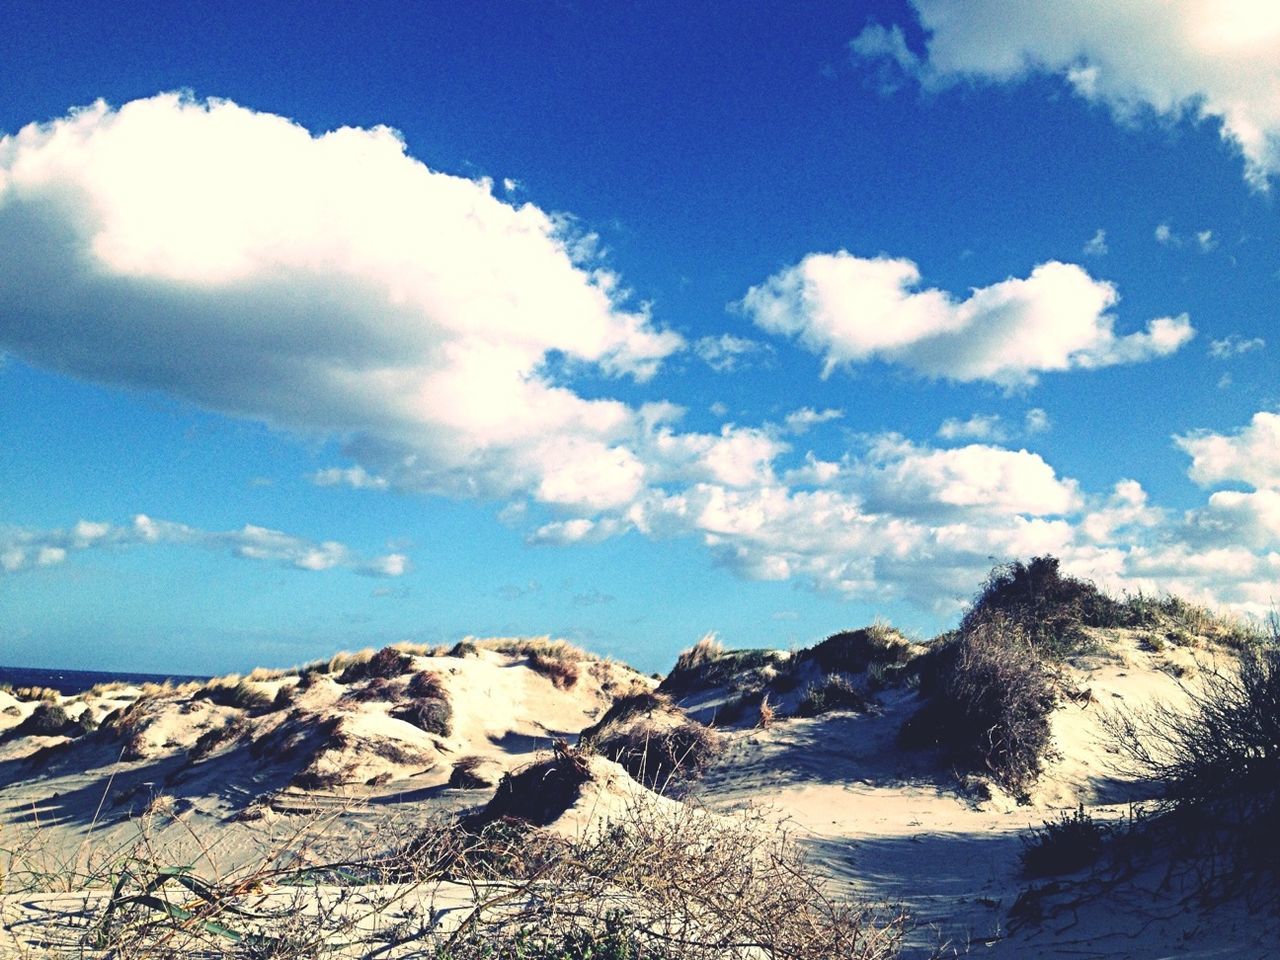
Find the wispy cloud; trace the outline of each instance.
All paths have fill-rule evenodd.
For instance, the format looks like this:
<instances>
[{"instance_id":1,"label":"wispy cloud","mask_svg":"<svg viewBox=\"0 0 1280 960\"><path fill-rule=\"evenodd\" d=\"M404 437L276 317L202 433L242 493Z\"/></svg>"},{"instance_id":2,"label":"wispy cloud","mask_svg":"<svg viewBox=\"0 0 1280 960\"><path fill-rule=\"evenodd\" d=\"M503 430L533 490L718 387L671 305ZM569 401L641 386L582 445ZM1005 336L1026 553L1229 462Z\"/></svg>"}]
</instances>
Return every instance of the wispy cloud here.
<instances>
[{"instance_id":1,"label":"wispy cloud","mask_svg":"<svg viewBox=\"0 0 1280 960\"><path fill-rule=\"evenodd\" d=\"M235 531L210 531L171 521L154 519L139 513L128 525L82 520L70 528L49 530L14 528L0 529L0 571L9 574L62 563L78 552L94 549L126 548L155 544L188 545L225 553L235 557L301 570L314 571L345 568L370 576L397 577L407 572L410 563L404 554L394 553L366 559L338 541L316 542L265 527L249 524Z\"/></svg>"},{"instance_id":2,"label":"wispy cloud","mask_svg":"<svg viewBox=\"0 0 1280 960\"><path fill-rule=\"evenodd\" d=\"M718 336L705 336L694 342L693 347L695 353L713 370L719 372L731 372L745 367L766 357L772 350L767 344L725 333Z\"/></svg>"},{"instance_id":3,"label":"wispy cloud","mask_svg":"<svg viewBox=\"0 0 1280 960\"><path fill-rule=\"evenodd\" d=\"M1208 352L1211 357L1218 360L1227 360L1251 352L1264 349L1266 344L1264 339L1259 337L1245 338L1237 334L1229 334L1226 338L1212 340L1209 345Z\"/></svg>"}]
</instances>

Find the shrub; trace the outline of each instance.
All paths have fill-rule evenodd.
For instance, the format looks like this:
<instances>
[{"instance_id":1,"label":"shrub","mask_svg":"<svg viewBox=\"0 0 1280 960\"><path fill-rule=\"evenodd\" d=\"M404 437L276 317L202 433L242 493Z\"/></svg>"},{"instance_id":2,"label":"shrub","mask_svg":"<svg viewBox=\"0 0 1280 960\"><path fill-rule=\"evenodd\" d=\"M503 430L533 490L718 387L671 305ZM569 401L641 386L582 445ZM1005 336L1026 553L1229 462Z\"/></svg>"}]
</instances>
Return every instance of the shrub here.
<instances>
[{"instance_id":1,"label":"shrub","mask_svg":"<svg viewBox=\"0 0 1280 960\"><path fill-rule=\"evenodd\" d=\"M361 687L350 690L343 694L342 700L359 703L368 702L392 702L400 699L405 688L397 680L375 677Z\"/></svg>"},{"instance_id":2,"label":"shrub","mask_svg":"<svg viewBox=\"0 0 1280 960\"><path fill-rule=\"evenodd\" d=\"M556 741L551 759L530 764L522 769L503 776L494 795L482 811L470 822L478 826L504 818L512 818L538 825L546 825L559 817L579 798L582 785L589 779L589 768L585 756L562 741Z\"/></svg>"},{"instance_id":3,"label":"shrub","mask_svg":"<svg viewBox=\"0 0 1280 960\"><path fill-rule=\"evenodd\" d=\"M579 678L579 669L576 662L535 651L528 655L528 663L531 669L549 678L558 689L566 690L574 686Z\"/></svg>"},{"instance_id":4,"label":"shrub","mask_svg":"<svg viewBox=\"0 0 1280 960\"><path fill-rule=\"evenodd\" d=\"M448 782L448 786L464 789L481 789L493 786L493 780L484 774L484 768L486 764L486 758L476 755L467 755L457 760L452 766L450 777Z\"/></svg>"},{"instance_id":5,"label":"shrub","mask_svg":"<svg viewBox=\"0 0 1280 960\"><path fill-rule=\"evenodd\" d=\"M39 736L53 736L67 735L76 725L64 707L52 701L41 701L27 718L13 730L14 735Z\"/></svg>"},{"instance_id":6,"label":"shrub","mask_svg":"<svg viewBox=\"0 0 1280 960\"><path fill-rule=\"evenodd\" d=\"M832 674L807 687L797 707L797 715L803 717L815 717L834 710L853 710L865 713L871 706L870 699L845 676L840 674Z\"/></svg>"},{"instance_id":7,"label":"shrub","mask_svg":"<svg viewBox=\"0 0 1280 960\"><path fill-rule=\"evenodd\" d=\"M666 728L647 723L637 723L595 743L596 750L603 756L620 764L636 782L661 793L668 792L700 777L721 750L720 738L710 729L691 719L685 718L676 725Z\"/></svg>"},{"instance_id":8,"label":"shrub","mask_svg":"<svg viewBox=\"0 0 1280 960\"><path fill-rule=\"evenodd\" d=\"M447 700L433 697L415 698L409 703L392 711L391 716L409 723L428 733L447 738L452 730L452 708Z\"/></svg>"},{"instance_id":9,"label":"shrub","mask_svg":"<svg viewBox=\"0 0 1280 960\"><path fill-rule=\"evenodd\" d=\"M242 739L249 731L248 722L242 718L238 717L226 724L211 728L202 733L189 750L187 754L189 761L197 761L209 755L225 743Z\"/></svg>"},{"instance_id":10,"label":"shrub","mask_svg":"<svg viewBox=\"0 0 1280 960\"><path fill-rule=\"evenodd\" d=\"M475 643L469 640L463 640L458 642L449 650L447 656L455 658L460 658L475 657L479 655L479 648Z\"/></svg>"},{"instance_id":11,"label":"shrub","mask_svg":"<svg viewBox=\"0 0 1280 960\"><path fill-rule=\"evenodd\" d=\"M1095 862L1101 854L1105 843L1111 832L1108 826L1092 818L1081 803L1074 813L1063 812L1058 819L1044 822L1043 826L1032 830L1029 836L1023 838L1024 847L1021 857L1023 872L1027 877L1041 877L1075 872Z\"/></svg>"},{"instance_id":12,"label":"shrub","mask_svg":"<svg viewBox=\"0 0 1280 960\"><path fill-rule=\"evenodd\" d=\"M389 679L397 677L408 671L412 663L412 657L390 646L382 649L366 660L357 660L347 665L338 679L339 683L347 684L361 680L373 678Z\"/></svg>"},{"instance_id":13,"label":"shrub","mask_svg":"<svg viewBox=\"0 0 1280 960\"><path fill-rule=\"evenodd\" d=\"M440 675L432 671L420 671L413 674L407 686L407 692L410 696L415 697L446 699L446 693Z\"/></svg>"},{"instance_id":14,"label":"shrub","mask_svg":"<svg viewBox=\"0 0 1280 960\"><path fill-rule=\"evenodd\" d=\"M773 650L748 649L726 651L713 634L707 634L692 647L680 654L672 670L659 684L660 691L679 695L696 689L720 686L734 682L749 686L760 686L764 681L763 671L781 661L787 659L787 655Z\"/></svg>"},{"instance_id":15,"label":"shrub","mask_svg":"<svg viewBox=\"0 0 1280 960\"><path fill-rule=\"evenodd\" d=\"M903 741L910 746L937 745L947 751L953 761L964 768L987 771L1000 786L1021 796L1038 775L1051 744L1048 717L1057 701L1050 680L1034 649L1017 625L997 619L980 625L947 641L927 655L920 674L920 689L927 703L903 728Z\"/></svg>"},{"instance_id":16,"label":"shrub","mask_svg":"<svg viewBox=\"0 0 1280 960\"><path fill-rule=\"evenodd\" d=\"M912 658L911 643L897 631L883 624L876 623L869 627L851 631L845 631L834 634L804 653L805 658L814 658L824 673L862 673L875 664L905 664Z\"/></svg>"},{"instance_id":17,"label":"shrub","mask_svg":"<svg viewBox=\"0 0 1280 960\"><path fill-rule=\"evenodd\" d=\"M1057 659L1088 650L1088 638L1081 628L1125 626L1127 620L1121 604L1101 592L1090 582L1062 574L1057 557L1039 556L1027 562L1017 561L995 567L960 625L959 633L966 634L995 617L1016 625L1030 644L1049 659Z\"/></svg>"},{"instance_id":18,"label":"shrub","mask_svg":"<svg viewBox=\"0 0 1280 960\"><path fill-rule=\"evenodd\" d=\"M1191 702L1185 711L1160 703L1145 713L1117 713L1110 716L1108 723L1130 771L1145 775L1155 783L1161 808L1186 811L1233 807L1245 822L1257 822L1259 832L1274 835L1274 818L1280 815L1280 646L1246 649L1239 654L1238 669L1205 671L1197 688L1186 688Z\"/></svg>"},{"instance_id":19,"label":"shrub","mask_svg":"<svg viewBox=\"0 0 1280 960\"><path fill-rule=\"evenodd\" d=\"M775 709L769 700L767 692L761 699L759 705L759 712L757 724L758 728L763 729L769 729L775 719L776 715Z\"/></svg>"}]
</instances>

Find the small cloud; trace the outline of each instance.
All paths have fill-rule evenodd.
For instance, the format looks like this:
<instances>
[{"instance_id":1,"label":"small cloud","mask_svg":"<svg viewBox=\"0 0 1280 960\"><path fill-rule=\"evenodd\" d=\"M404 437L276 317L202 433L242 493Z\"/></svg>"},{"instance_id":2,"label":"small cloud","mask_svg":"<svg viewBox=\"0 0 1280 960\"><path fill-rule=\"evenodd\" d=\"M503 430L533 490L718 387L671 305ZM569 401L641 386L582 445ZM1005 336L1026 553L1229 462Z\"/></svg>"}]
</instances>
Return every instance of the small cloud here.
<instances>
[{"instance_id":1,"label":"small cloud","mask_svg":"<svg viewBox=\"0 0 1280 960\"><path fill-rule=\"evenodd\" d=\"M574 605L580 607L588 607L601 605L611 603L616 600L616 596L593 589L587 592L576 594L571 598Z\"/></svg>"},{"instance_id":2,"label":"small cloud","mask_svg":"<svg viewBox=\"0 0 1280 960\"><path fill-rule=\"evenodd\" d=\"M509 194L516 192L521 186L520 182L513 178L507 177L502 180L502 185L505 192Z\"/></svg>"},{"instance_id":3,"label":"small cloud","mask_svg":"<svg viewBox=\"0 0 1280 960\"><path fill-rule=\"evenodd\" d=\"M1233 383L1233 377L1228 373L1223 373L1217 383L1218 389L1223 390L1228 389Z\"/></svg>"},{"instance_id":4,"label":"small cloud","mask_svg":"<svg viewBox=\"0 0 1280 960\"><path fill-rule=\"evenodd\" d=\"M512 601L539 593L543 588L537 580L530 580L525 585L511 584L504 584L495 591L496 595L502 599Z\"/></svg>"},{"instance_id":5,"label":"small cloud","mask_svg":"<svg viewBox=\"0 0 1280 960\"><path fill-rule=\"evenodd\" d=\"M1109 252L1109 248L1106 242L1106 233L1104 229L1099 228L1091 239L1087 241L1082 249L1083 254L1089 256L1101 256L1105 255Z\"/></svg>"},{"instance_id":6,"label":"small cloud","mask_svg":"<svg viewBox=\"0 0 1280 960\"><path fill-rule=\"evenodd\" d=\"M1046 411L1041 408L1032 408L1025 413L1024 420L1024 428L1027 433L1032 434L1046 432L1051 428L1051 421Z\"/></svg>"},{"instance_id":7,"label":"small cloud","mask_svg":"<svg viewBox=\"0 0 1280 960\"><path fill-rule=\"evenodd\" d=\"M273 485L275 481L271 478L258 476L250 479L249 484L252 487L258 488L269 487Z\"/></svg>"},{"instance_id":8,"label":"small cloud","mask_svg":"<svg viewBox=\"0 0 1280 960\"><path fill-rule=\"evenodd\" d=\"M937 437L946 440L974 439L1000 442L1008 438L999 415L987 415L976 414L964 421L955 418L947 418L937 430Z\"/></svg>"},{"instance_id":9,"label":"small cloud","mask_svg":"<svg viewBox=\"0 0 1280 960\"><path fill-rule=\"evenodd\" d=\"M902 29L897 25L887 28L879 24L871 23L849 43L851 58L874 69L870 79L873 85L883 96L893 95L901 88L906 80L920 75L922 67L920 59L908 48Z\"/></svg>"},{"instance_id":10,"label":"small cloud","mask_svg":"<svg viewBox=\"0 0 1280 960\"><path fill-rule=\"evenodd\" d=\"M814 426L840 418L844 415L842 410L831 408L819 411L806 407L794 411L788 414L785 419L786 430L790 433L798 435L805 433Z\"/></svg>"},{"instance_id":11,"label":"small cloud","mask_svg":"<svg viewBox=\"0 0 1280 960\"><path fill-rule=\"evenodd\" d=\"M1160 245L1175 249L1180 249L1186 247L1192 247L1203 253L1208 253L1217 248L1218 242L1212 230L1208 229L1200 230L1188 235L1177 233L1166 223L1161 223L1155 228L1154 235L1155 239Z\"/></svg>"},{"instance_id":12,"label":"small cloud","mask_svg":"<svg viewBox=\"0 0 1280 960\"><path fill-rule=\"evenodd\" d=\"M715 417L725 417L729 412L729 408L724 402L716 401L710 405L709 410Z\"/></svg>"},{"instance_id":13,"label":"small cloud","mask_svg":"<svg viewBox=\"0 0 1280 960\"><path fill-rule=\"evenodd\" d=\"M771 352L771 348L766 344L725 333L717 337L705 336L694 342L693 347L694 353L716 372L731 372L749 365L750 358Z\"/></svg>"},{"instance_id":14,"label":"small cloud","mask_svg":"<svg viewBox=\"0 0 1280 960\"><path fill-rule=\"evenodd\" d=\"M357 568L357 572L367 576L386 577L400 577L409 569L408 557L401 553L391 553L374 559Z\"/></svg>"},{"instance_id":15,"label":"small cloud","mask_svg":"<svg viewBox=\"0 0 1280 960\"><path fill-rule=\"evenodd\" d=\"M390 484L385 478L368 473L363 467L357 465L349 468L330 467L318 471L311 475L311 481L318 486L333 486L344 485L356 489L386 490Z\"/></svg>"},{"instance_id":16,"label":"small cloud","mask_svg":"<svg viewBox=\"0 0 1280 960\"><path fill-rule=\"evenodd\" d=\"M1208 352L1211 358L1219 360L1227 360L1265 347L1265 340L1259 337L1246 339L1237 334L1231 334L1222 339L1210 341Z\"/></svg>"},{"instance_id":17,"label":"small cloud","mask_svg":"<svg viewBox=\"0 0 1280 960\"><path fill-rule=\"evenodd\" d=\"M798 612L791 610L784 610L773 613L770 618L774 622L786 622L799 620L800 617Z\"/></svg>"}]
</instances>

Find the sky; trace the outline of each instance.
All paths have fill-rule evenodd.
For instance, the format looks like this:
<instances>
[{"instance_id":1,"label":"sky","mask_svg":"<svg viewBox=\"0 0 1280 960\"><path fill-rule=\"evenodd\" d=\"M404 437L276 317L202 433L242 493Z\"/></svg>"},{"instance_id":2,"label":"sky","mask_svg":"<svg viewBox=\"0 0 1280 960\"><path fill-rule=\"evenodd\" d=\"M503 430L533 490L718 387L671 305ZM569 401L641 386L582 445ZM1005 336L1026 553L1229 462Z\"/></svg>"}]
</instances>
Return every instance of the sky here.
<instances>
[{"instance_id":1,"label":"sky","mask_svg":"<svg viewBox=\"0 0 1280 960\"><path fill-rule=\"evenodd\" d=\"M491 635L556 635L655 671L708 630L732 646L795 647L882 617L924 638L952 626L994 564L1048 553L1109 591L1171 592L1245 616L1266 616L1280 590L1280 420L1275 323L1280 282L1280 7L1265 0L1091 0L679 3L79 4L0 1L0 658L7 665L206 673L299 663L344 649Z\"/></svg>"}]
</instances>

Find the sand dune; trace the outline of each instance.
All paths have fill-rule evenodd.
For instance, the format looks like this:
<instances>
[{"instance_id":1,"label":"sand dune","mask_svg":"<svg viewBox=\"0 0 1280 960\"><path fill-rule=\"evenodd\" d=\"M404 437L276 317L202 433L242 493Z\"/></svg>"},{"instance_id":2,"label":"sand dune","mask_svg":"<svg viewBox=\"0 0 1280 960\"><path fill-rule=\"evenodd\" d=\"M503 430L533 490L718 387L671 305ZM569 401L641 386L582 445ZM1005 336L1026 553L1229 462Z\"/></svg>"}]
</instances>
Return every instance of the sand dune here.
<instances>
[{"instance_id":1,"label":"sand dune","mask_svg":"<svg viewBox=\"0 0 1280 960\"><path fill-rule=\"evenodd\" d=\"M1155 649L1143 630L1096 631L1090 653L1054 666L1058 703L1049 716L1052 749L1036 782L1017 799L981 770L959 771L940 748L905 749L899 733L923 701L908 668L928 649L882 630L803 652L732 652L707 642L660 685L630 668L545 640L465 643L454 650L394 649L297 670L167 688L115 688L34 702L0 691L0 836L10 853L1 908L14 955L67 944L107 902L105 863L140 836L170 859L223 875L288 848L294 863L323 862L337 843L372 851L452 815L526 815L500 805L504 789L533 790L545 832L569 839L606 830L644 802L671 813L691 807L715 818L753 818L766 831L796 836L830 891L862 901L899 905L913 918L904 955L927 956L939 945L1008 957L1257 956L1275 921L1246 923L1248 904L1225 901L1208 914L1148 869L1029 881L1020 862L1028 829L1074 808L1101 822L1122 822L1152 789L1121 770L1105 719L1115 708L1180 703L1201 674L1230 664L1232 652L1202 641ZM66 881L64 892L18 894L35 858ZM57 706L68 723L63 732L23 732L23 724ZM573 762L579 772L562 800L549 778L557 763ZM696 731L709 752L692 770L683 731ZM442 887L399 903L411 913L449 896ZM601 756L568 750L582 732ZM830 674L831 657L850 671ZM662 769L661 785L643 774Z\"/></svg>"}]
</instances>

